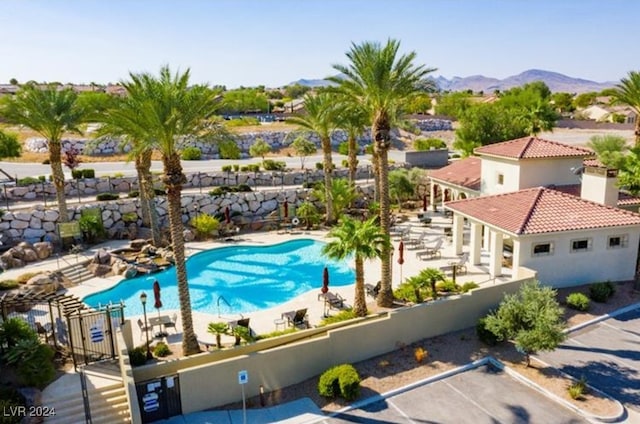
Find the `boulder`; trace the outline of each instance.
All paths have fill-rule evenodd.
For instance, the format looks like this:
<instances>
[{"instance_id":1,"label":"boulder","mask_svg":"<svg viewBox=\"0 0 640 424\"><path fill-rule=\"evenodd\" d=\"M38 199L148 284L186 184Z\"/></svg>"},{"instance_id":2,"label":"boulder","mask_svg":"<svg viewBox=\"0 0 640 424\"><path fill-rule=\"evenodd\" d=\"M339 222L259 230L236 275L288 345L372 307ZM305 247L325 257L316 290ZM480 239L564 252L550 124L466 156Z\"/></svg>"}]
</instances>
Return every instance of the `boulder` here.
<instances>
[{"instance_id":1,"label":"boulder","mask_svg":"<svg viewBox=\"0 0 640 424\"><path fill-rule=\"evenodd\" d=\"M46 272L48 273L39 274L29 279L25 285L25 289L30 290L36 293L54 293L61 287L62 281L62 277L59 273L55 272Z\"/></svg>"},{"instance_id":2,"label":"boulder","mask_svg":"<svg viewBox=\"0 0 640 424\"><path fill-rule=\"evenodd\" d=\"M111 273L112 271L112 267L107 264L95 263L91 263L87 265L87 268L94 276L101 277Z\"/></svg>"},{"instance_id":3,"label":"boulder","mask_svg":"<svg viewBox=\"0 0 640 424\"><path fill-rule=\"evenodd\" d=\"M110 264L111 260L111 255L106 249L102 248L101 247L94 255L92 259L92 264L106 265Z\"/></svg>"},{"instance_id":4,"label":"boulder","mask_svg":"<svg viewBox=\"0 0 640 424\"><path fill-rule=\"evenodd\" d=\"M111 271L112 271L114 275L120 275L124 274L127 269L128 265L127 263L121 260L116 259L111 266Z\"/></svg>"},{"instance_id":5,"label":"boulder","mask_svg":"<svg viewBox=\"0 0 640 424\"><path fill-rule=\"evenodd\" d=\"M135 277L138 273L138 271L136 267L131 265L127 265L126 269L124 273L124 277L128 279Z\"/></svg>"},{"instance_id":6,"label":"boulder","mask_svg":"<svg viewBox=\"0 0 640 424\"><path fill-rule=\"evenodd\" d=\"M25 262L29 263L38 261L39 259L38 255L34 249L24 249L24 254L23 258L24 262Z\"/></svg>"},{"instance_id":7,"label":"boulder","mask_svg":"<svg viewBox=\"0 0 640 424\"><path fill-rule=\"evenodd\" d=\"M195 240L195 236L193 232L189 229L185 229L183 232L184 241L186 242L190 242L194 240Z\"/></svg>"},{"instance_id":8,"label":"boulder","mask_svg":"<svg viewBox=\"0 0 640 424\"><path fill-rule=\"evenodd\" d=\"M130 248L137 251L140 251L145 244L147 244L147 240L143 239L135 239L130 241Z\"/></svg>"},{"instance_id":9,"label":"boulder","mask_svg":"<svg viewBox=\"0 0 640 424\"><path fill-rule=\"evenodd\" d=\"M33 248L37 255L40 260L46 259L50 257L53 253L53 244L50 242L36 242L38 243L34 243Z\"/></svg>"},{"instance_id":10,"label":"boulder","mask_svg":"<svg viewBox=\"0 0 640 424\"><path fill-rule=\"evenodd\" d=\"M23 260L24 256L24 248L23 248L19 246L15 246L8 250L6 253L8 253L14 258L21 260Z\"/></svg>"}]
</instances>

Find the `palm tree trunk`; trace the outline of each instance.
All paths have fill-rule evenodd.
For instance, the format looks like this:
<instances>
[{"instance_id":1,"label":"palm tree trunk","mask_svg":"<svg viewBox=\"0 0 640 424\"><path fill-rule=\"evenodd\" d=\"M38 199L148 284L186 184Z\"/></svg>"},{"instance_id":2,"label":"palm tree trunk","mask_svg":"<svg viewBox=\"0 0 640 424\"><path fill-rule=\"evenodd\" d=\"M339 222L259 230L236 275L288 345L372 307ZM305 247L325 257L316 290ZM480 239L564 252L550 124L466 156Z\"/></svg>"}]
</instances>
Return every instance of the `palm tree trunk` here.
<instances>
[{"instance_id":1,"label":"palm tree trunk","mask_svg":"<svg viewBox=\"0 0 640 424\"><path fill-rule=\"evenodd\" d=\"M143 218L143 225L147 226L151 229L153 245L158 247L164 245L159 227L159 220L157 211L155 205L155 193L153 185L153 177L150 170L151 164L151 160L152 150L143 152L139 157L136 156L136 168L138 171L140 186L141 209ZM138 169L138 158L140 159L140 166Z\"/></svg>"},{"instance_id":2,"label":"palm tree trunk","mask_svg":"<svg viewBox=\"0 0 640 424\"><path fill-rule=\"evenodd\" d=\"M380 182L379 159L378 154L374 148L372 155L372 165L374 180L374 187L373 202L379 202L380 197L379 192Z\"/></svg>"},{"instance_id":3,"label":"palm tree trunk","mask_svg":"<svg viewBox=\"0 0 640 424\"><path fill-rule=\"evenodd\" d=\"M640 114L637 114L636 117L634 133L635 137L635 147L640 147Z\"/></svg>"},{"instance_id":4,"label":"palm tree trunk","mask_svg":"<svg viewBox=\"0 0 640 424\"><path fill-rule=\"evenodd\" d=\"M355 135L349 135L348 146L348 153L349 175L349 181L351 184L351 186L355 188L356 177L357 169L357 148L358 150L357 141Z\"/></svg>"},{"instance_id":5,"label":"palm tree trunk","mask_svg":"<svg viewBox=\"0 0 640 424\"><path fill-rule=\"evenodd\" d=\"M196 336L193 327L192 315L184 249L184 242L181 206L181 195L182 185L186 182L186 178L182 171L179 154L174 153L163 158L165 173L163 180L167 189L167 198L169 211L169 221L172 245L176 269L181 317L183 325L183 334L182 347L184 357L200 352Z\"/></svg>"},{"instance_id":6,"label":"palm tree trunk","mask_svg":"<svg viewBox=\"0 0 640 424\"><path fill-rule=\"evenodd\" d=\"M69 221L69 216L65 194L65 182L64 173L62 168L61 155L61 144L59 140L49 140L49 156L52 173L53 182L55 187L59 213L59 223L65 223Z\"/></svg>"},{"instance_id":7,"label":"palm tree trunk","mask_svg":"<svg viewBox=\"0 0 640 424\"><path fill-rule=\"evenodd\" d=\"M331 141L329 137L321 139L324 158L324 165L323 163L324 174L325 194L326 216L325 225L331 225L334 220L333 212L332 185L332 172L333 166L332 162Z\"/></svg>"},{"instance_id":8,"label":"palm tree trunk","mask_svg":"<svg viewBox=\"0 0 640 424\"><path fill-rule=\"evenodd\" d=\"M364 281L364 266L363 259L359 256L356 255L355 260L355 266L356 282L355 286L354 309L355 315L358 317L363 317L367 315L367 309L365 296Z\"/></svg>"},{"instance_id":9,"label":"palm tree trunk","mask_svg":"<svg viewBox=\"0 0 640 424\"><path fill-rule=\"evenodd\" d=\"M388 175L388 157L387 153L390 145L390 129L389 120L384 117L380 117L374 121L372 129L372 134L374 142L374 150L377 154L377 159L379 183L380 225L383 232L388 235L390 232L390 205ZM391 307L393 303L392 282L391 251L391 245L385 244L382 249L381 262L381 287L377 299L377 304L382 307Z\"/></svg>"}]
</instances>

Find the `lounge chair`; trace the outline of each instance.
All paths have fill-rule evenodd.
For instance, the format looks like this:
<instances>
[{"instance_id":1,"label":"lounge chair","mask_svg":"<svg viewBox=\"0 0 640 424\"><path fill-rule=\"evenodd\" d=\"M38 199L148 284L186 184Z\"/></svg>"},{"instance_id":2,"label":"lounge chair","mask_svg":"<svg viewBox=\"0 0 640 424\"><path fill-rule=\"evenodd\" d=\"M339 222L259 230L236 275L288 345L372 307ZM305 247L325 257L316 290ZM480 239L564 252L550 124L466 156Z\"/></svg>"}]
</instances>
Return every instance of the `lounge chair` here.
<instances>
[{"instance_id":1,"label":"lounge chair","mask_svg":"<svg viewBox=\"0 0 640 424\"><path fill-rule=\"evenodd\" d=\"M425 245L423 250L416 251L416 256L420 259L432 259L436 257L441 257L441 248L443 243L443 239L439 238L433 246L429 246Z\"/></svg>"},{"instance_id":2,"label":"lounge chair","mask_svg":"<svg viewBox=\"0 0 640 424\"><path fill-rule=\"evenodd\" d=\"M318 296L318 300L323 299L326 306L327 304L330 308L333 307L339 309L344 306L344 299L339 294L331 292L324 293L320 293Z\"/></svg>"},{"instance_id":3,"label":"lounge chair","mask_svg":"<svg viewBox=\"0 0 640 424\"><path fill-rule=\"evenodd\" d=\"M428 233L424 232L414 237L409 237L405 242L404 240L405 245L408 249L413 248L417 248L422 244L425 239Z\"/></svg>"},{"instance_id":4,"label":"lounge chair","mask_svg":"<svg viewBox=\"0 0 640 424\"><path fill-rule=\"evenodd\" d=\"M256 335L255 334L252 329L251 329L249 324L250 320L250 318L242 318L242 319L231 321L230 320L227 324L231 333L233 333L233 330L237 327L244 327L248 329L249 333L252 337Z\"/></svg>"},{"instance_id":5,"label":"lounge chair","mask_svg":"<svg viewBox=\"0 0 640 424\"><path fill-rule=\"evenodd\" d=\"M303 308L303 309L292 311L282 313L281 318L286 319L289 326L299 327L300 326L304 326L304 328L309 328L309 324L307 314L307 308Z\"/></svg>"},{"instance_id":6,"label":"lounge chair","mask_svg":"<svg viewBox=\"0 0 640 424\"><path fill-rule=\"evenodd\" d=\"M178 314L174 313L171 318L171 321L164 323L163 326L165 330L169 328L172 328L175 334L176 333L177 334L176 324L177 322L177 315Z\"/></svg>"},{"instance_id":7,"label":"lounge chair","mask_svg":"<svg viewBox=\"0 0 640 424\"><path fill-rule=\"evenodd\" d=\"M449 262L448 266L443 267L439 268L443 271L451 271L452 273L455 268L456 275L462 274L467 272L467 265L469 258L469 252L464 252L457 261Z\"/></svg>"},{"instance_id":8,"label":"lounge chair","mask_svg":"<svg viewBox=\"0 0 640 424\"><path fill-rule=\"evenodd\" d=\"M365 286L366 294L374 298L375 299L376 298L379 291L380 290L381 282L378 282L375 286L371 284L365 284Z\"/></svg>"}]
</instances>

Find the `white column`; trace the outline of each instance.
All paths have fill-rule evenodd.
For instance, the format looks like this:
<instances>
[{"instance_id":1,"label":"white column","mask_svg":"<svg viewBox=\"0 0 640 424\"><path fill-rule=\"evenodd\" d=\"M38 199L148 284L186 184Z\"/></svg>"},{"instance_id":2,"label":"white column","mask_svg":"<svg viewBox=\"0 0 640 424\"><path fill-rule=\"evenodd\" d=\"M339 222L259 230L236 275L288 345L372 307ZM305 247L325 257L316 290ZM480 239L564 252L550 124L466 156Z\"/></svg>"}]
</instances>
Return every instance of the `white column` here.
<instances>
[{"instance_id":1,"label":"white column","mask_svg":"<svg viewBox=\"0 0 640 424\"><path fill-rule=\"evenodd\" d=\"M514 277L517 276L518 272L517 273L519 266L520 268L520 256L521 244L519 240L512 239L513 241L513 246L512 267L512 274Z\"/></svg>"},{"instance_id":2,"label":"white column","mask_svg":"<svg viewBox=\"0 0 640 424\"><path fill-rule=\"evenodd\" d=\"M490 251L490 231L488 227L487 226L483 226L483 235L482 248L487 251Z\"/></svg>"},{"instance_id":3,"label":"white column","mask_svg":"<svg viewBox=\"0 0 640 424\"><path fill-rule=\"evenodd\" d=\"M458 214L454 213L453 220L453 229L452 227L453 235L453 244L455 252L458 255L462 254L463 248L463 241L464 221L464 217Z\"/></svg>"},{"instance_id":4,"label":"white column","mask_svg":"<svg viewBox=\"0 0 640 424\"><path fill-rule=\"evenodd\" d=\"M470 232L470 258L471 264L476 265L480 265L481 261L482 230L483 226L476 222L472 222Z\"/></svg>"},{"instance_id":5,"label":"white column","mask_svg":"<svg viewBox=\"0 0 640 424\"><path fill-rule=\"evenodd\" d=\"M503 237L502 233L491 230L490 234L491 246L489 270L490 276L492 278L502 275L502 267Z\"/></svg>"}]
</instances>

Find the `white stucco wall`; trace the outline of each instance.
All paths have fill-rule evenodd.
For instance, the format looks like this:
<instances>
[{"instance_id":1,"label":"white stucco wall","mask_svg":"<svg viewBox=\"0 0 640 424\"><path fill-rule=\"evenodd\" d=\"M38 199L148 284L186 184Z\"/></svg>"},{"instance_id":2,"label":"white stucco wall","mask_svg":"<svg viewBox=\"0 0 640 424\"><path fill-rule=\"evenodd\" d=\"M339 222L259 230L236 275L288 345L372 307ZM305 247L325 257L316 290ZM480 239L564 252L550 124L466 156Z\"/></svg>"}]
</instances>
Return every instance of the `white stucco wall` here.
<instances>
[{"instance_id":1,"label":"white stucco wall","mask_svg":"<svg viewBox=\"0 0 640 424\"><path fill-rule=\"evenodd\" d=\"M483 156L481 170L481 191L482 195L490 195L511 192L519 190L520 182L520 173L517 161L512 161L496 158L489 158ZM498 184L498 175L503 174L503 184Z\"/></svg>"},{"instance_id":2,"label":"white stucco wall","mask_svg":"<svg viewBox=\"0 0 640 424\"><path fill-rule=\"evenodd\" d=\"M557 159L547 159L523 160L519 162L520 166L520 189L550 185L551 184L559 185L576 184L580 184L580 176L575 174L571 170L572 168L576 169L582 166L583 158L559 158Z\"/></svg>"},{"instance_id":3,"label":"white stucco wall","mask_svg":"<svg viewBox=\"0 0 640 424\"><path fill-rule=\"evenodd\" d=\"M520 237L519 264L537 271L539 280L554 287L567 287L595 282L608 280L615 281L629 280L634 278L640 235L640 227L619 227L615 228L577 232L557 233L550 233L546 235ZM533 244L542 242L553 242L553 254L546 256L532 256ZM583 252L571 252L571 240L591 238L591 250ZM622 248L608 248L608 236L628 235L626 247Z\"/></svg>"}]
</instances>

